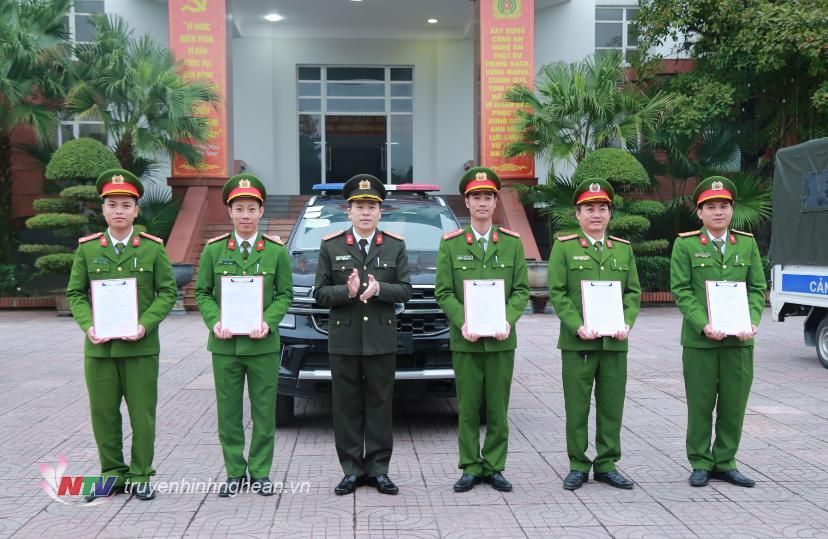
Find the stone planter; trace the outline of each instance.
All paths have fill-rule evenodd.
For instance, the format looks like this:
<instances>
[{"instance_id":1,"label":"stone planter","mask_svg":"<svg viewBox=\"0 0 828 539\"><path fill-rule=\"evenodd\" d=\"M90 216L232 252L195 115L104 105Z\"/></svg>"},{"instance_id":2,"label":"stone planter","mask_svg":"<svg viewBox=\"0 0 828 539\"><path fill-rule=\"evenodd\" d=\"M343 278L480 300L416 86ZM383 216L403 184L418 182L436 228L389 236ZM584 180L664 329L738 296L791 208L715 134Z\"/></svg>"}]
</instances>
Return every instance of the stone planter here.
<instances>
[{"instance_id":1,"label":"stone planter","mask_svg":"<svg viewBox=\"0 0 828 539\"><path fill-rule=\"evenodd\" d=\"M530 289L530 302L532 306L533 313L544 313L548 299L548 282L547 275L548 263L545 261L536 261L532 260L527 262L528 277Z\"/></svg>"},{"instance_id":2,"label":"stone planter","mask_svg":"<svg viewBox=\"0 0 828 539\"><path fill-rule=\"evenodd\" d=\"M184 289L191 282L193 275L193 264L185 263L173 263L172 267L178 291L177 300L170 314L173 315L184 315L186 312L184 305Z\"/></svg>"},{"instance_id":3,"label":"stone planter","mask_svg":"<svg viewBox=\"0 0 828 539\"><path fill-rule=\"evenodd\" d=\"M55 308L55 300L54 296L34 296L32 297L0 297L0 309L48 309Z\"/></svg>"},{"instance_id":4,"label":"stone planter","mask_svg":"<svg viewBox=\"0 0 828 539\"><path fill-rule=\"evenodd\" d=\"M61 290L56 290L52 292L52 296L54 299L54 304L57 312L57 316L70 317L72 315L66 295L66 290L65 289Z\"/></svg>"}]
</instances>

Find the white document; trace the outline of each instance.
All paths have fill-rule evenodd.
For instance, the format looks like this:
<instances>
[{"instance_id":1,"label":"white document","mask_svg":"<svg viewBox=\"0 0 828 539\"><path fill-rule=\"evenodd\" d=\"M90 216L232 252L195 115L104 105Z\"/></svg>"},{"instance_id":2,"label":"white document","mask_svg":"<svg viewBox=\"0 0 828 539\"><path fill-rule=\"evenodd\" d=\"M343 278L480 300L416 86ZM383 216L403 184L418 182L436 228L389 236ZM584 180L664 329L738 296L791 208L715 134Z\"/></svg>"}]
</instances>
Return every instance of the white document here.
<instances>
[{"instance_id":1,"label":"white document","mask_svg":"<svg viewBox=\"0 0 828 539\"><path fill-rule=\"evenodd\" d=\"M752 328L749 311L746 286L746 282L718 281L706 281L708 312L709 322L714 330L723 331L728 335L736 335L743 332L751 332Z\"/></svg>"},{"instance_id":2,"label":"white document","mask_svg":"<svg viewBox=\"0 0 828 539\"><path fill-rule=\"evenodd\" d=\"M248 335L253 329L260 329L263 319L263 276L222 276L221 287L221 326L230 330L235 335Z\"/></svg>"},{"instance_id":3,"label":"white document","mask_svg":"<svg viewBox=\"0 0 828 539\"><path fill-rule=\"evenodd\" d=\"M585 328L590 331L595 330L602 336L612 336L625 329L622 295L622 287L620 281L606 281L585 280L581 282L583 318Z\"/></svg>"},{"instance_id":4,"label":"white document","mask_svg":"<svg viewBox=\"0 0 828 539\"><path fill-rule=\"evenodd\" d=\"M135 336L138 332L138 315L137 282L135 278L125 278L123 279L97 280L91 281L92 314L96 337L112 339Z\"/></svg>"},{"instance_id":5,"label":"white document","mask_svg":"<svg viewBox=\"0 0 828 539\"><path fill-rule=\"evenodd\" d=\"M505 304L505 293L504 282L501 278L491 280L464 280L464 301L465 319L468 332L482 336L493 336L497 333L505 332L507 327Z\"/></svg>"}]
</instances>

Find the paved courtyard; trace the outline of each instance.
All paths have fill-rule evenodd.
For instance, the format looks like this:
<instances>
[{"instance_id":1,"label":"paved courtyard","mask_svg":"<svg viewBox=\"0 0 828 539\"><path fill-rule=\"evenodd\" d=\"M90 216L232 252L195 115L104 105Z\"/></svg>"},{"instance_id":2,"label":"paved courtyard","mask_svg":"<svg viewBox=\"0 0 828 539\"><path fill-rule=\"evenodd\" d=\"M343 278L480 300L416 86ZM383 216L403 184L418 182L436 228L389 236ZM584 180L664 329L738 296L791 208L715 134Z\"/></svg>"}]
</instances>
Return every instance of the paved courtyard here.
<instances>
[{"instance_id":1,"label":"paved courtyard","mask_svg":"<svg viewBox=\"0 0 828 539\"><path fill-rule=\"evenodd\" d=\"M221 500L213 494L163 494L150 503L121 495L99 507L55 503L40 488L40 464L57 465L59 453L69 461L64 475L98 475L83 377L80 331L71 319L56 318L53 312L1 312L0 321L0 536L45 537L257 536L548 537L666 537L828 537L828 375L802 341L802 319L772 324L767 312L757 339L755 377L739 458L741 470L759 481L755 489L743 489L719 482L698 490L687 486L688 466L684 456L685 409L678 337L681 319L676 308L645 308L632 335L620 469L637 482L635 490L622 492L592 481L576 492L562 491L561 482L567 471L559 352L554 348L559 323L554 315L526 315L518 325L519 342L510 413L511 438L506 474L516 489L504 495L483 484L466 494L456 494L450 489L457 476L455 401L400 402L395 409L395 450L389 473L401 488L400 496L383 496L366 486L350 496L338 497L331 491L341 477L334 449L329 403L300 401L295 425L277 431L273 481L283 481L283 493L268 499L251 493ZM197 314L169 318L161 327L162 347L156 454L157 481L221 481L225 477L216 431L215 403L209 354L205 351L206 331Z\"/></svg>"}]
</instances>

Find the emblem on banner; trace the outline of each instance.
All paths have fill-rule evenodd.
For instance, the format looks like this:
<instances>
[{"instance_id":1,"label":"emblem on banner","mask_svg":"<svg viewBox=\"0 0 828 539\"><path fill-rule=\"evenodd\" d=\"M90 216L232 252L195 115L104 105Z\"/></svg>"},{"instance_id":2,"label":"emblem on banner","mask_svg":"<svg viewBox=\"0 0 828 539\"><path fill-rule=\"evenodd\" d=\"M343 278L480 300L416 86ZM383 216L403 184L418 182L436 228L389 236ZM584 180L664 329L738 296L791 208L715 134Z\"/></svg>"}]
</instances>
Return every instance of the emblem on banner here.
<instances>
[{"instance_id":1,"label":"emblem on banner","mask_svg":"<svg viewBox=\"0 0 828 539\"><path fill-rule=\"evenodd\" d=\"M522 4L521 0L493 0L493 8L494 16L500 18L514 18L522 16Z\"/></svg>"}]
</instances>

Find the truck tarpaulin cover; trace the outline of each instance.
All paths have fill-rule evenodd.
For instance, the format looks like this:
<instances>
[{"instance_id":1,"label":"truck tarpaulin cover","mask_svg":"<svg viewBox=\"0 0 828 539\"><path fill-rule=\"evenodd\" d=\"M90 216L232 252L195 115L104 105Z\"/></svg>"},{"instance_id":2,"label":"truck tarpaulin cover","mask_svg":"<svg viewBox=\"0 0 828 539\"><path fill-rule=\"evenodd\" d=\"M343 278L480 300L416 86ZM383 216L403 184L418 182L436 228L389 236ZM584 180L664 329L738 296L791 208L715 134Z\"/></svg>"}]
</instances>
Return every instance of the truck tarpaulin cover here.
<instances>
[{"instance_id":1,"label":"truck tarpaulin cover","mask_svg":"<svg viewBox=\"0 0 828 539\"><path fill-rule=\"evenodd\" d=\"M772 264L790 264L828 266L828 138L822 138L779 150L776 155L774 178L774 193L772 223L772 235L769 256Z\"/></svg>"}]
</instances>

